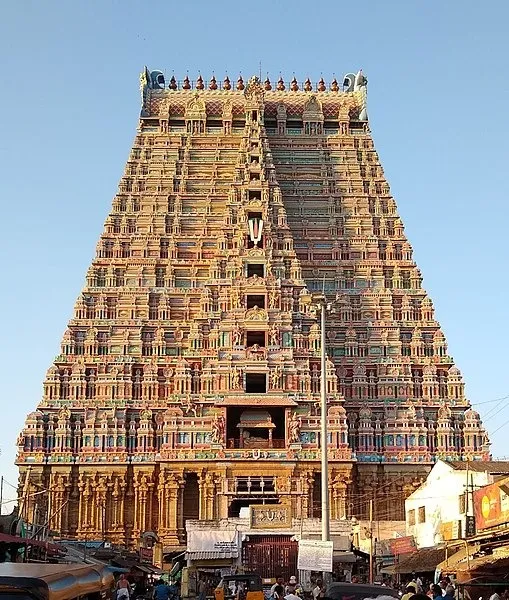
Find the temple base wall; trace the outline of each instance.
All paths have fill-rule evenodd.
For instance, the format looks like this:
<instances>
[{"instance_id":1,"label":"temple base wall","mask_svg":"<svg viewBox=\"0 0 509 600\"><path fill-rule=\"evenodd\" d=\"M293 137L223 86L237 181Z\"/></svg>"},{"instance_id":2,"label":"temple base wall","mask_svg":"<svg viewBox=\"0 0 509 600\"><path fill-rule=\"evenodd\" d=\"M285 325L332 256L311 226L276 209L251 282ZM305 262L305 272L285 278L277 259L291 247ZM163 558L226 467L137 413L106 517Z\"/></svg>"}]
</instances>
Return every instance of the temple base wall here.
<instances>
[{"instance_id":1,"label":"temple base wall","mask_svg":"<svg viewBox=\"0 0 509 600\"><path fill-rule=\"evenodd\" d=\"M320 469L318 463L257 463L256 469L248 462L210 464L197 462L193 463L163 463L140 465L119 465L27 466L20 469L21 514L27 522L41 524L48 523L49 529L57 536L85 539L105 540L128 547L135 547L143 533L153 530L165 547L179 547L186 542L186 522L191 521L205 522L239 518L253 505L267 505L284 506L289 522L321 518ZM369 502L373 500L375 520L404 520L404 501L423 481L430 469L427 465L395 465L331 463L329 474L330 521L354 517L364 519L369 511Z\"/></svg>"}]
</instances>

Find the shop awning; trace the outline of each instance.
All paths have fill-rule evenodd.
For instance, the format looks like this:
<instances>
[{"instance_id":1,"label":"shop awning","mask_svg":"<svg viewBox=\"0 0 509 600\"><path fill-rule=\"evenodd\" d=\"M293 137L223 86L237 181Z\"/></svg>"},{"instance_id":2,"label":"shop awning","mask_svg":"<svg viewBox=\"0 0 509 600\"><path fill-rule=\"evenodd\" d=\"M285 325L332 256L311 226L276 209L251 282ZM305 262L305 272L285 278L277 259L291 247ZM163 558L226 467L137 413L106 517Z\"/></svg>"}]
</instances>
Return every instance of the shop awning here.
<instances>
[{"instance_id":1,"label":"shop awning","mask_svg":"<svg viewBox=\"0 0 509 600\"><path fill-rule=\"evenodd\" d=\"M502 570L506 571L509 567L509 547L494 548L492 554L486 554L475 557L472 555L476 552L476 547L469 549L468 558L465 548L455 554L447 561L444 560L437 568L443 572L451 571L456 572L464 571L467 572L476 571L476 576L498 570Z\"/></svg>"},{"instance_id":2,"label":"shop awning","mask_svg":"<svg viewBox=\"0 0 509 600\"><path fill-rule=\"evenodd\" d=\"M467 551L469 556L469 561L473 560L473 555L479 551L479 545L468 546L468 551L464 544L461 548L448 549L446 557L442 562L437 565L437 569L443 573L449 572L453 573L459 569L458 565L463 562L467 562Z\"/></svg>"},{"instance_id":3,"label":"shop awning","mask_svg":"<svg viewBox=\"0 0 509 600\"><path fill-rule=\"evenodd\" d=\"M45 541L34 539L28 538L24 538L3 533L0 533L0 543L9 543L22 545L35 546L41 547L47 550L55 552L65 553L65 548Z\"/></svg>"},{"instance_id":4,"label":"shop awning","mask_svg":"<svg viewBox=\"0 0 509 600\"><path fill-rule=\"evenodd\" d=\"M395 566L394 573L404 574L414 572L419 573L434 572L438 564L439 564L445 559L446 547L434 548L424 548L416 550L411 554L405 555L400 555L398 562Z\"/></svg>"},{"instance_id":5,"label":"shop awning","mask_svg":"<svg viewBox=\"0 0 509 600\"><path fill-rule=\"evenodd\" d=\"M333 550L333 561L339 563L355 563L357 560L357 556L352 552L345 551L341 551Z\"/></svg>"}]
</instances>

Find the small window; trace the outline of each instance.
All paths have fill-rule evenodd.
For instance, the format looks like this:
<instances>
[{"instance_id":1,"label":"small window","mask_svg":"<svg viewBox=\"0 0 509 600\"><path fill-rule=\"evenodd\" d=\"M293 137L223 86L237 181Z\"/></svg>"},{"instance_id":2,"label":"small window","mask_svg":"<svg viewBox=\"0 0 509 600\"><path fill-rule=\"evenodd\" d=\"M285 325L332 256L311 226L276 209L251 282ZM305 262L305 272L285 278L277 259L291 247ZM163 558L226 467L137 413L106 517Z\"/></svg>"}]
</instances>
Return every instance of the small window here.
<instances>
[{"instance_id":1,"label":"small window","mask_svg":"<svg viewBox=\"0 0 509 600\"><path fill-rule=\"evenodd\" d=\"M266 343L266 335L264 331L248 331L246 334L246 345L249 347L255 345L255 344L261 347L265 347Z\"/></svg>"},{"instance_id":2,"label":"small window","mask_svg":"<svg viewBox=\"0 0 509 600\"><path fill-rule=\"evenodd\" d=\"M419 507L418 512L418 523L425 523L426 521L426 511L424 505L423 507Z\"/></svg>"},{"instance_id":3,"label":"small window","mask_svg":"<svg viewBox=\"0 0 509 600\"><path fill-rule=\"evenodd\" d=\"M248 263L247 266L247 276L250 277L256 276L260 277L264 277L264 264L260 263Z\"/></svg>"},{"instance_id":4,"label":"small window","mask_svg":"<svg viewBox=\"0 0 509 600\"><path fill-rule=\"evenodd\" d=\"M415 518L415 509L411 509L413 510L408 511L407 517L409 526L415 526L416 523Z\"/></svg>"},{"instance_id":5,"label":"small window","mask_svg":"<svg viewBox=\"0 0 509 600\"><path fill-rule=\"evenodd\" d=\"M249 190L248 194L249 196L249 200L261 200L261 190ZM255 215L249 215L251 216L249 217L253 216ZM258 216L258 212L256 215L257 216Z\"/></svg>"},{"instance_id":6,"label":"small window","mask_svg":"<svg viewBox=\"0 0 509 600\"><path fill-rule=\"evenodd\" d=\"M464 493L459 496L459 513L461 514L465 514L466 512L466 494Z\"/></svg>"},{"instance_id":7,"label":"small window","mask_svg":"<svg viewBox=\"0 0 509 600\"><path fill-rule=\"evenodd\" d=\"M266 383L266 378L267 378L265 373L246 373L245 379L246 383L246 393L266 393L267 384Z\"/></svg>"},{"instance_id":8,"label":"small window","mask_svg":"<svg viewBox=\"0 0 509 600\"><path fill-rule=\"evenodd\" d=\"M253 308L256 306L259 308L265 308L265 296L263 295L255 295L249 294L251 295L247 295L247 309Z\"/></svg>"}]
</instances>

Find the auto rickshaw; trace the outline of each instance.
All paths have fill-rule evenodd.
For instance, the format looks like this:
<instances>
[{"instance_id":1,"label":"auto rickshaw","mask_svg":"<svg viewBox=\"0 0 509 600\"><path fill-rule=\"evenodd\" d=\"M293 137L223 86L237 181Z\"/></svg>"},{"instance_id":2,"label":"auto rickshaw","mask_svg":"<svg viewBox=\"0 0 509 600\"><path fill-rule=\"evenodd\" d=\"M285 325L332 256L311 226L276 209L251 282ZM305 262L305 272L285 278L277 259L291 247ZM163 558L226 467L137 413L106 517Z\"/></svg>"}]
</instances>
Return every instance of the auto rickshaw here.
<instances>
[{"instance_id":1,"label":"auto rickshaw","mask_svg":"<svg viewBox=\"0 0 509 600\"><path fill-rule=\"evenodd\" d=\"M112 596L115 585L113 573L106 566L79 564L73 565L59 564L3 563L0 567L0 600L13 600L59 600L109 600Z\"/></svg>"},{"instance_id":2,"label":"auto rickshaw","mask_svg":"<svg viewBox=\"0 0 509 600\"><path fill-rule=\"evenodd\" d=\"M214 591L215 600L264 600L264 594L262 584L262 580L259 575L251 573L252 574L244 574L224 576Z\"/></svg>"}]
</instances>

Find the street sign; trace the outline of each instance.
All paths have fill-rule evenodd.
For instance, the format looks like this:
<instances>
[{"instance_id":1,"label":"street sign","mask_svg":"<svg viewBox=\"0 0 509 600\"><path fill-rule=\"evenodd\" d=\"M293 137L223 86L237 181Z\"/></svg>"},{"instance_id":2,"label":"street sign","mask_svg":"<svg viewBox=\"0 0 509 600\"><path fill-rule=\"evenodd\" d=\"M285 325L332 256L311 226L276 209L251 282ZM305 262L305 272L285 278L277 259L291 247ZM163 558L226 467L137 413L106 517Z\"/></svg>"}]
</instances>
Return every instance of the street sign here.
<instances>
[{"instance_id":1,"label":"street sign","mask_svg":"<svg viewBox=\"0 0 509 600\"><path fill-rule=\"evenodd\" d=\"M332 572L333 558L333 541L309 540L300 540L298 547L298 562L297 566L298 570L309 571Z\"/></svg>"}]
</instances>

